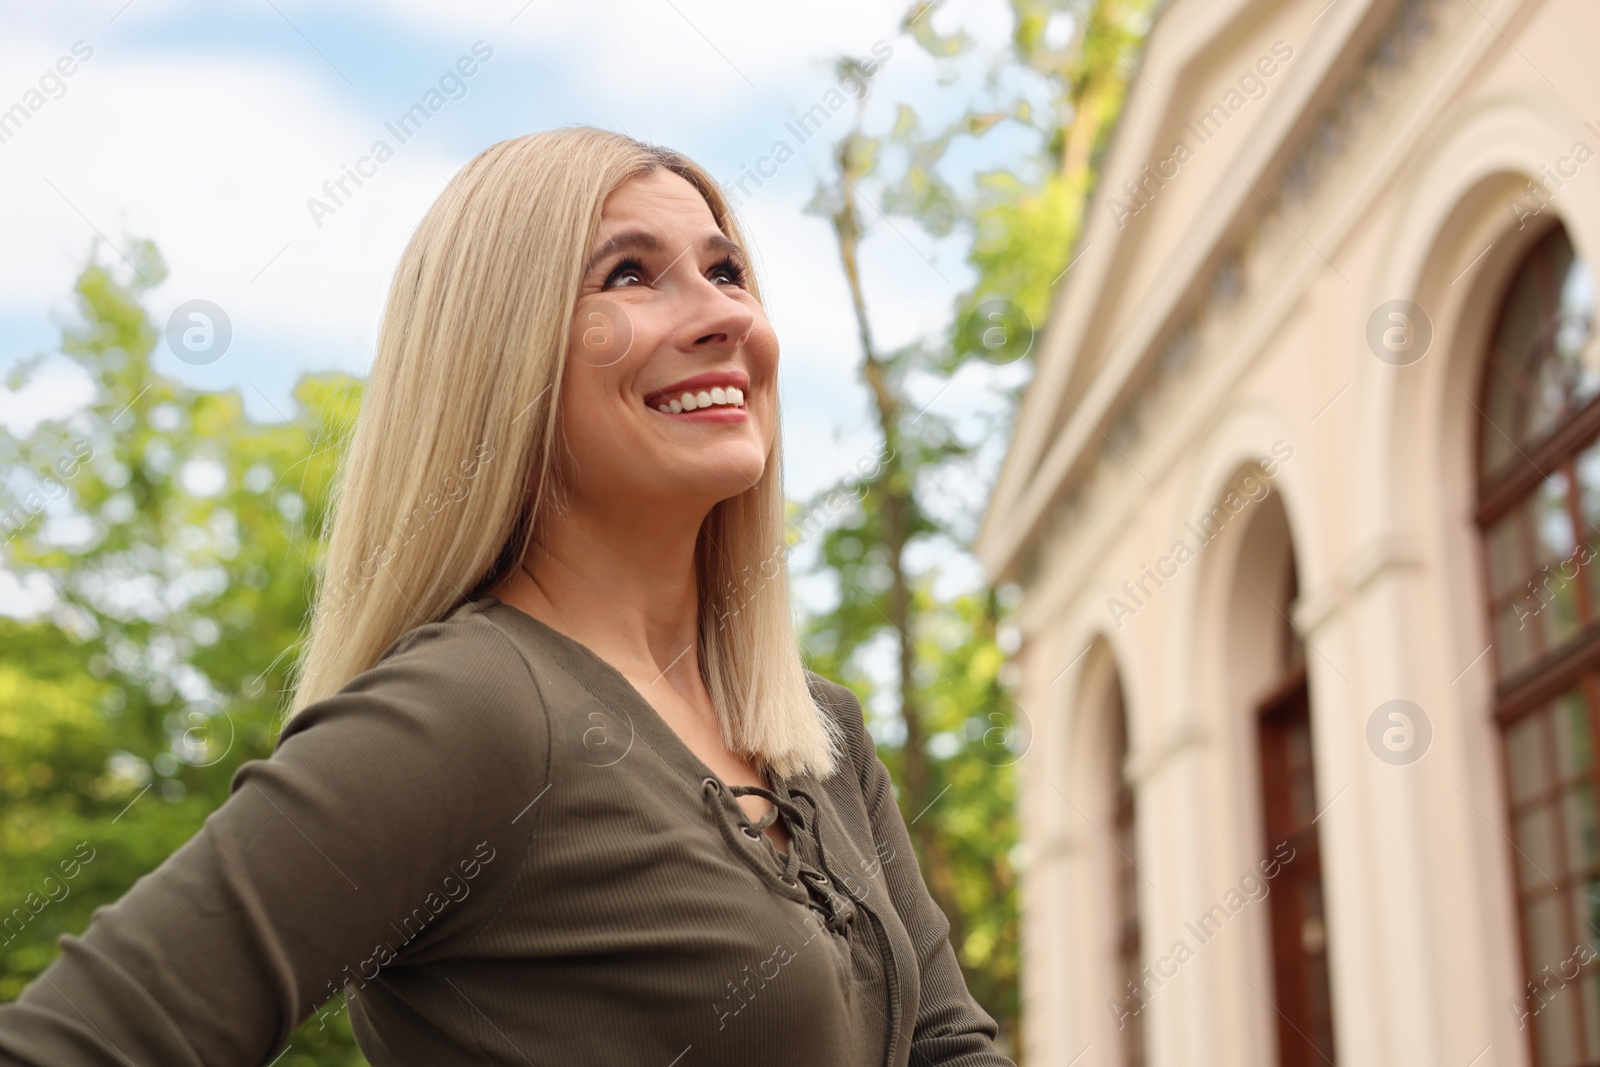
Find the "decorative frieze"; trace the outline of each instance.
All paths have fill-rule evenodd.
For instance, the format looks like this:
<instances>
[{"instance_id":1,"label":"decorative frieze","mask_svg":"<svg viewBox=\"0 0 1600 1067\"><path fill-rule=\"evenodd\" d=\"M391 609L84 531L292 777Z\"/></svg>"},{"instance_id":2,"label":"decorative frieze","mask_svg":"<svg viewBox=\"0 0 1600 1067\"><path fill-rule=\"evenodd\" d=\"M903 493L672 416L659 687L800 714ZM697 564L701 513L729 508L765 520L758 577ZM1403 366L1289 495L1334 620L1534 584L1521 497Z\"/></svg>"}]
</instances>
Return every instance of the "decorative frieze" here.
<instances>
[{"instance_id":1,"label":"decorative frieze","mask_svg":"<svg viewBox=\"0 0 1600 1067\"><path fill-rule=\"evenodd\" d=\"M1244 223L1191 287L1195 297L1173 309L1171 328L1164 332L1133 377L1129 389L1110 412L1072 475L1061 487L1038 532L1021 551L1017 576L1026 587L1037 575L1041 547L1059 544L1090 502L1100 497L1106 485L1137 474L1127 468L1145 429L1185 393L1184 384L1262 278L1267 277L1295 241L1303 241L1284 216L1307 218L1341 166L1351 164L1352 150L1369 129L1381 100L1395 99L1416 71L1415 58L1441 25L1447 9L1458 6L1462 0L1404 0L1346 75L1322 112L1292 144L1273 180L1263 184L1263 194L1245 200Z\"/></svg>"}]
</instances>

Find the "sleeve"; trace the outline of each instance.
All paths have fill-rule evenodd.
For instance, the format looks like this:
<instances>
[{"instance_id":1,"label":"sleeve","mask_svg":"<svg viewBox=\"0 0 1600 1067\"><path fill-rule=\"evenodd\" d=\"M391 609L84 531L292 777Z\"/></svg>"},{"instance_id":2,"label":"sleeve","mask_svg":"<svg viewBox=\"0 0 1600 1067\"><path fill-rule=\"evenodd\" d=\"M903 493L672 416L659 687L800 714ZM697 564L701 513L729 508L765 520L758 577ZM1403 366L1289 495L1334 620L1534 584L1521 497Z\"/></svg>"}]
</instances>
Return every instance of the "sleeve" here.
<instances>
[{"instance_id":1,"label":"sleeve","mask_svg":"<svg viewBox=\"0 0 1600 1067\"><path fill-rule=\"evenodd\" d=\"M927 888L886 768L865 725L860 703L848 688L835 685L846 700L845 716L853 732L857 732L863 792L875 839L885 860L882 867L889 897L915 945L920 979L920 994L910 1060L916 1067L1016 1067L993 1046L999 1025L969 993L949 938L950 923ZM895 862L902 855L911 862Z\"/></svg>"},{"instance_id":2,"label":"sleeve","mask_svg":"<svg viewBox=\"0 0 1600 1067\"><path fill-rule=\"evenodd\" d=\"M345 984L445 954L464 940L513 877L532 819L514 826L513 817L548 777L546 720L526 662L491 624L472 619L417 628L398 640L376 665L290 720L269 758L248 761L235 770L228 798L188 841L114 903L96 908L83 935L58 937L60 955L12 1002L0 1007L0 1067L228 1067L266 1064L280 1053L296 1028Z\"/></svg>"}]
</instances>

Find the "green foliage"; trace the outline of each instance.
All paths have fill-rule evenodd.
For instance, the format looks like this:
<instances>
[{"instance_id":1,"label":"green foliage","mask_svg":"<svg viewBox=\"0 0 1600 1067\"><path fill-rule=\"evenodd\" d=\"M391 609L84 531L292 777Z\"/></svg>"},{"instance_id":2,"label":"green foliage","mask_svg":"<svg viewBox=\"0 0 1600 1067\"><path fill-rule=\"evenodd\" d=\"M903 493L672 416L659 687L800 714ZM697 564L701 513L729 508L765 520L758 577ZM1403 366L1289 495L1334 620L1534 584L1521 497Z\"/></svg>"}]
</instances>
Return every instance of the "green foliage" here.
<instances>
[{"instance_id":1,"label":"green foliage","mask_svg":"<svg viewBox=\"0 0 1600 1067\"><path fill-rule=\"evenodd\" d=\"M1004 659L994 639L997 609L991 594L937 598L926 580L915 591L917 679L929 774L922 798L907 798L904 745L884 744L879 751L899 788L902 810L915 831L925 820L939 836L951 868L958 956L974 996L997 1018L1015 1020L1018 1010L1018 906L1009 848L1017 839L1014 770L1021 744L1013 706L999 678ZM814 670L850 684L866 701L877 687L861 668L860 658L885 626L881 596L862 595L873 583L862 575L862 568L884 568L882 544L864 541L858 529L843 528L829 533L828 566L840 568L847 593L837 610L812 620L805 637ZM925 855L918 857L930 882L937 877Z\"/></svg>"},{"instance_id":2,"label":"green foliage","mask_svg":"<svg viewBox=\"0 0 1600 1067\"><path fill-rule=\"evenodd\" d=\"M887 130L874 134L858 124L836 144L834 176L820 185L808 208L831 223L852 297L862 349L860 366L889 456L856 505L821 538L818 572L834 581L831 609L808 621L806 641L814 669L856 687L867 707L888 711L882 729L900 742L881 744L931 892L951 921L951 937L971 991L1002 1026L1002 1046L1017 1060L1019 941L1016 877L1009 860L1017 835L1014 770L1030 734L1009 694L997 632L1003 616L993 590L939 597L940 568L918 560L959 558L975 516L954 512L940 497L947 478L969 475L984 440L963 440L950 422L914 403L909 388L915 381L941 391L973 364L1002 365L1030 357L1079 238L1082 213L1147 29L1154 0L1011 0L1014 29L1008 48L996 56L976 57L970 35L934 29L938 0L911 4L901 26L942 68L940 85L956 84L962 64L988 61L983 93L931 130L911 104L899 103ZM944 332L887 353L874 348L859 246L870 236L857 205L869 189L881 198L882 211L911 218L935 238L964 232L975 283L956 298ZM1021 132L1030 148L1007 152L1002 164L952 178L948 172L978 156L977 145L997 131ZM898 663L897 676L886 685L881 667L886 650ZM1015 406L1021 383L993 386Z\"/></svg>"},{"instance_id":3,"label":"green foliage","mask_svg":"<svg viewBox=\"0 0 1600 1067\"><path fill-rule=\"evenodd\" d=\"M953 885L966 936L959 952L975 998L995 1007L1003 1018L1015 1019L1018 1009L1019 930L1015 875L1007 845L1018 839L1014 769L1024 740L1016 728L1016 711L998 677L1005 660L994 639L997 607L991 594L961 596L941 604L926 586L919 590L921 683L924 688L923 707L936 796L947 789L924 818L934 818L958 876Z\"/></svg>"},{"instance_id":4,"label":"green foliage","mask_svg":"<svg viewBox=\"0 0 1600 1067\"><path fill-rule=\"evenodd\" d=\"M353 424L362 384L339 376L302 378L287 423L251 423L237 393L194 392L150 365L160 335L142 300L167 272L152 243L142 241L122 256L123 273L93 256L75 284L77 318L63 327L61 350L93 384L92 402L69 418L43 421L23 439L0 430L0 526L7 568L28 586L53 589L59 604L48 618L0 624L0 925L0 999L11 999L56 956L59 935L84 930L94 907L111 902L188 840L221 802L240 763L270 755L314 576L340 449ZM1004 54L978 57L970 34L934 29L938 0L910 5L901 26L954 80L958 63L988 62L987 94L931 132L905 103L881 134L855 127L835 148L836 181L821 184L809 208L832 224L852 291L863 348L862 372L877 411L883 458L851 494L859 498L821 533L819 569L835 586L834 606L804 624L812 668L857 689L877 728L905 742L881 746L931 889L952 923L952 940L974 995L1014 1036L1020 1007L1014 771L1028 740L1008 691L997 631L1005 616L989 589L939 597L939 569L913 565L932 548L959 555L967 517L940 507L940 478L967 469L982 442L963 440L949 421L910 402L910 385L996 359L994 298L1020 309L1026 327L1043 324L1078 236L1082 210L1149 22L1152 0L1010 0L1016 28ZM874 349L856 252L867 231L855 206L870 184L886 212L914 219L935 236L966 232L976 283L956 300L943 333L887 353ZM300 1027L278 1067L363 1064L340 1001ZM959 182L944 174L954 153L1002 130L1025 130L1034 147ZM867 667L889 647L901 667L888 692ZM21 387L40 365L36 358L15 367L6 385ZM1005 345L1030 334L1007 321ZM1066 17L1073 29L1066 41L1052 31Z\"/></svg>"},{"instance_id":5,"label":"green foliage","mask_svg":"<svg viewBox=\"0 0 1600 1067\"><path fill-rule=\"evenodd\" d=\"M75 283L76 317L63 327L60 350L93 385L91 401L68 418L43 421L22 439L0 430L0 533L7 534L5 565L23 584L52 589L59 603L50 617L26 622L0 618L0 923L0 999L11 999L56 956L58 935L83 932L95 907L112 902L196 833L209 813L226 800L233 773L243 761L270 756L301 626L340 442L353 424L360 384L340 377L302 378L290 422L263 426L246 419L239 394L197 392L153 369L150 358L160 337L141 300L166 274L155 246L143 241L128 254L126 278L93 256ZM281 1063L364 1064L342 1016L323 1028L308 1022ZM13 370L8 387L25 385L42 363L36 356Z\"/></svg>"}]
</instances>

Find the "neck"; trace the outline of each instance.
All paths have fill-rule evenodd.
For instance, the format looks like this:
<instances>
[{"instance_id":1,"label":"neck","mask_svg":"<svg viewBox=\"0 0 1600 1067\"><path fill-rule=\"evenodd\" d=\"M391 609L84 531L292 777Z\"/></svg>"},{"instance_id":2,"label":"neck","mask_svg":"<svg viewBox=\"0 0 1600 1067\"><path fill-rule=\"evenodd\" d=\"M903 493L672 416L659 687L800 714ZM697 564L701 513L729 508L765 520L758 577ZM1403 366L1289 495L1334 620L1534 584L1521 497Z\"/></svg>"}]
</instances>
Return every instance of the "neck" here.
<instances>
[{"instance_id":1,"label":"neck","mask_svg":"<svg viewBox=\"0 0 1600 1067\"><path fill-rule=\"evenodd\" d=\"M698 592L694 553L704 513L692 508L622 514L577 502L546 525L544 544L533 546L521 565L522 591L512 604L590 648L625 674L646 679L698 679Z\"/></svg>"}]
</instances>

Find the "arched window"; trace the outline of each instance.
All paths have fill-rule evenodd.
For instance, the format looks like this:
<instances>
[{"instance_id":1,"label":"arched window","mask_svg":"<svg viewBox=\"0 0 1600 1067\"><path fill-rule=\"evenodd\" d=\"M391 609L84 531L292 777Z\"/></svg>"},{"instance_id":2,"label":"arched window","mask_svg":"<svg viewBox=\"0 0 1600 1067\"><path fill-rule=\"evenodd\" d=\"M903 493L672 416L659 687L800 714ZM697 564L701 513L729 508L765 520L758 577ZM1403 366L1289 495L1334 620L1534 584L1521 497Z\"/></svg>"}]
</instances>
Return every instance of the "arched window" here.
<instances>
[{"instance_id":1,"label":"arched window","mask_svg":"<svg viewBox=\"0 0 1600 1067\"><path fill-rule=\"evenodd\" d=\"M1514 850L1512 856L1527 985L1519 1021L1528 1034L1537 1067L1573 1067L1600 1063L1600 861L1596 799L1600 779L1592 748L1600 719L1600 473L1600 353L1592 342L1595 292L1591 273L1558 225L1524 256L1502 299L1488 357L1480 409L1478 521L1482 530L1497 685L1494 709L1502 734Z\"/></svg>"},{"instance_id":2,"label":"arched window","mask_svg":"<svg viewBox=\"0 0 1600 1067\"><path fill-rule=\"evenodd\" d=\"M1128 753L1127 722L1120 683L1114 679L1109 711L1111 735L1109 777L1113 785L1112 812L1112 835L1118 855L1115 890L1118 967L1125 989L1134 990L1141 987L1141 929L1139 916L1136 824L1135 791L1125 772ZM1127 1024L1122 1031L1122 1061L1125 1067L1143 1067L1146 1061L1142 1011L1127 1015Z\"/></svg>"},{"instance_id":3,"label":"arched window","mask_svg":"<svg viewBox=\"0 0 1600 1067\"><path fill-rule=\"evenodd\" d=\"M1279 1067L1318 1067L1337 1063L1318 819L1310 698L1303 637L1291 621L1299 591L1292 545L1284 545L1283 609L1275 608L1281 621L1280 662L1277 676L1257 707L1257 722L1265 848L1261 854L1282 860L1269 898Z\"/></svg>"}]
</instances>

